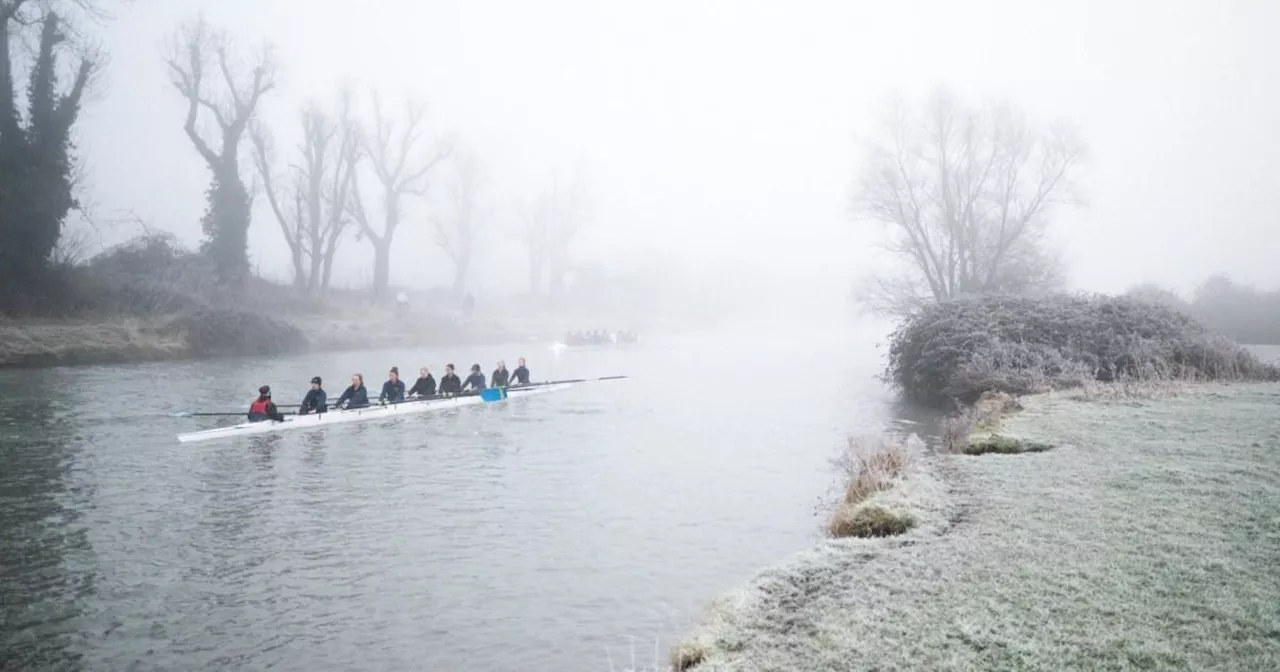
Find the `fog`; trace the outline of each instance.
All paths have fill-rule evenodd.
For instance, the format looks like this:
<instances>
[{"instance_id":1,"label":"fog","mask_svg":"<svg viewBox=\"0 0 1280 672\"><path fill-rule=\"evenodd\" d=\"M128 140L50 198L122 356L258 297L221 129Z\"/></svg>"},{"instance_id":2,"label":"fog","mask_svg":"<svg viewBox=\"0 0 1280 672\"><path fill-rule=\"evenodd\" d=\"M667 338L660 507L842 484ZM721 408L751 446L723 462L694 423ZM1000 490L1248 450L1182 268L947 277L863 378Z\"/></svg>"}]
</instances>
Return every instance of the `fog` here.
<instances>
[{"instance_id":1,"label":"fog","mask_svg":"<svg viewBox=\"0 0 1280 672\"><path fill-rule=\"evenodd\" d=\"M489 177L490 218L469 281L476 295L522 291L528 280L513 202L534 198L553 178L581 170L589 185L590 219L571 248L571 262L651 269L656 259L684 259L706 279L775 287L783 299L835 306L860 276L889 262L875 246L883 227L852 218L849 203L861 145L885 99L894 96L920 97L941 86L972 102L1005 99L1039 120L1062 120L1076 127L1090 150L1080 176L1087 205L1056 212L1052 238L1065 250L1071 288L1116 292L1144 280L1186 291L1219 270L1247 283L1280 286L1277 164L1280 159L1280 48L1269 45L1280 23L1280 3L1264 0L1179 2L661 2L381 0L360 5L322 0L140 0L101 26L110 62L85 110L79 135L100 246L140 233L133 223L106 224L127 211L196 245L210 173L181 131L186 102L169 84L161 53L176 25L200 13L246 48L270 40L280 66L279 89L263 101L260 114L284 152L299 142L298 109L308 99L330 104L342 82L350 81L365 108L375 88L390 105L412 96L428 104L427 132L451 137L478 157ZM438 190L424 199L411 198L393 250L392 284L419 288L449 284L453 269L432 240L426 218L440 203ZM288 281L288 250L263 197L256 198L249 252L260 274ZM352 287L369 284L373 259L368 242L349 241L339 252L333 283Z\"/></svg>"}]
</instances>

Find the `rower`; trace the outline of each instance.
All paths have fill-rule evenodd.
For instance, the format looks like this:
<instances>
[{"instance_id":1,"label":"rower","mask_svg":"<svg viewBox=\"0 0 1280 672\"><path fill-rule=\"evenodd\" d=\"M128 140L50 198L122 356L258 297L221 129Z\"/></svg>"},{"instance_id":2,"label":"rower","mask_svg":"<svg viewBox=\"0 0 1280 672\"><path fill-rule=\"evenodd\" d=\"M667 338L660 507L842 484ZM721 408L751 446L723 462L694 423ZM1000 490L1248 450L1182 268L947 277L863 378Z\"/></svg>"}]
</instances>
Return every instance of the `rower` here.
<instances>
[{"instance_id":1,"label":"rower","mask_svg":"<svg viewBox=\"0 0 1280 672\"><path fill-rule=\"evenodd\" d=\"M506 369L504 361L499 361L496 368L493 372L491 378L491 387L508 387L510 378L510 372Z\"/></svg>"},{"instance_id":2,"label":"rower","mask_svg":"<svg viewBox=\"0 0 1280 672\"><path fill-rule=\"evenodd\" d=\"M322 386L322 379L318 376L311 378L311 388L300 405L298 412L299 416L311 413L325 413L327 410L327 395Z\"/></svg>"},{"instance_id":3,"label":"rower","mask_svg":"<svg viewBox=\"0 0 1280 672\"><path fill-rule=\"evenodd\" d=\"M259 397L252 403L248 412L248 418L249 422L259 422L268 420L277 421L283 421L284 417L278 410L271 398L271 392L268 385L262 385L259 389Z\"/></svg>"},{"instance_id":4,"label":"rower","mask_svg":"<svg viewBox=\"0 0 1280 672\"><path fill-rule=\"evenodd\" d=\"M379 403L385 403L389 402L394 403L403 402L405 393L405 386L403 382L399 380L398 367L393 366L389 372L388 380L384 382L379 398Z\"/></svg>"},{"instance_id":5,"label":"rower","mask_svg":"<svg viewBox=\"0 0 1280 672\"><path fill-rule=\"evenodd\" d=\"M442 395L449 395L461 393L462 386L461 381L455 372L454 365L451 363L446 365L446 374L440 379L439 392Z\"/></svg>"},{"instance_id":6,"label":"rower","mask_svg":"<svg viewBox=\"0 0 1280 672\"><path fill-rule=\"evenodd\" d=\"M340 408L357 408L364 407L369 405L367 391L364 384L362 374L357 373L352 375L351 384L341 395L336 405Z\"/></svg>"},{"instance_id":7,"label":"rower","mask_svg":"<svg viewBox=\"0 0 1280 672\"><path fill-rule=\"evenodd\" d=\"M463 382L463 391L483 391L486 387L485 382L485 378L478 363L471 366L471 373L468 378Z\"/></svg>"},{"instance_id":8,"label":"rower","mask_svg":"<svg viewBox=\"0 0 1280 672\"><path fill-rule=\"evenodd\" d=\"M522 357L518 359L518 366L512 373L512 385L525 385L529 384L530 376L529 370L527 369L525 359Z\"/></svg>"},{"instance_id":9,"label":"rower","mask_svg":"<svg viewBox=\"0 0 1280 672\"><path fill-rule=\"evenodd\" d=\"M436 393L436 383L427 366L420 369L420 375L412 387L407 393L409 397L416 397L421 396L425 397L434 396Z\"/></svg>"}]
</instances>

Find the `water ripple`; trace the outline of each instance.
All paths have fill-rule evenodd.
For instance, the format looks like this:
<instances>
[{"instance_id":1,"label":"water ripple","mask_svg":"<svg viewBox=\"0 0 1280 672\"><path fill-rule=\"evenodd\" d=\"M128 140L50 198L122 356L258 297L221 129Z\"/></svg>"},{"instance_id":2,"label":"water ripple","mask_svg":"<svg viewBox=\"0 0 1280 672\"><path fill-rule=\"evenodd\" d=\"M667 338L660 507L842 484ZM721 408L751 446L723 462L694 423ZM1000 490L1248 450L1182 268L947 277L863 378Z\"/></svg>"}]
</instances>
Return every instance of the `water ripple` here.
<instances>
[{"instance_id":1,"label":"water ripple","mask_svg":"<svg viewBox=\"0 0 1280 672\"><path fill-rule=\"evenodd\" d=\"M586 385L551 395L386 422L210 444L179 445L175 433L218 424L208 419L166 417L174 411L224 408L265 381L280 391L315 374L305 359L243 360L53 370L0 376L0 539L4 669L494 669L604 669L612 651L666 649L706 601L761 567L812 542L812 502L830 483L826 461L846 432L873 430L897 412L873 378L878 363L844 356L859 337L841 332L810 339L732 343L701 336L613 351L567 352L535 369L541 378L631 373L632 381ZM351 371L473 357L478 353L379 352L338 355L326 361L325 379L341 380ZM735 389L758 390L762 373L736 362L787 366L786 376L801 378L817 370L839 382L831 392L726 393ZM183 399L153 399L157 379L204 382ZM713 389L691 384L714 362L719 368ZM513 358L510 348L480 351L481 361Z\"/></svg>"}]
</instances>

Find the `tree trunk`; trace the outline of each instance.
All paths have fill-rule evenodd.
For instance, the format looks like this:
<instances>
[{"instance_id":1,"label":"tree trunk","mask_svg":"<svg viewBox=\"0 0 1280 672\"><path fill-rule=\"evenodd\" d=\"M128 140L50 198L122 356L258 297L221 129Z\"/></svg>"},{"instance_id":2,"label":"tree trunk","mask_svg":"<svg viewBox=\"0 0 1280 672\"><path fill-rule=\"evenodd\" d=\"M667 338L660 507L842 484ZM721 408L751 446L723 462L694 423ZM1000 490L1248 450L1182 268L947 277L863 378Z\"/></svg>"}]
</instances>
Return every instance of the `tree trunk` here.
<instances>
[{"instance_id":1,"label":"tree trunk","mask_svg":"<svg viewBox=\"0 0 1280 672\"><path fill-rule=\"evenodd\" d=\"M379 240L372 240L375 250L374 280L373 284L375 296L382 297L386 295L389 285L390 236Z\"/></svg>"},{"instance_id":2,"label":"tree trunk","mask_svg":"<svg viewBox=\"0 0 1280 672\"><path fill-rule=\"evenodd\" d=\"M300 240L291 245L292 260L294 268L293 286L298 290L304 290L308 283L308 278L303 258L302 243Z\"/></svg>"},{"instance_id":3,"label":"tree trunk","mask_svg":"<svg viewBox=\"0 0 1280 672\"><path fill-rule=\"evenodd\" d=\"M543 267L540 259L531 257L529 265L530 279L530 296L538 296L541 292L541 280Z\"/></svg>"},{"instance_id":4,"label":"tree trunk","mask_svg":"<svg viewBox=\"0 0 1280 672\"><path fill-rule=\"evenodd\" d=\"M314 297L319 294L324 263L323 249L321 245L316 245L313 250L310 256L310 268L307 286L307 294Z\"/></svg>"},{"instance_id":5,"label":"tree trunk","mask_svg":"<svg viewBox=\"0 0 1280 672\"><path fill-rule=\"evenodd\" d=\"M554 303L562 297L564 290L565 263L563 255L556 253L551 255L549 266L548 294Z\"/></svg>"},{"instance_id":6,"label":"tree trunk","mask_svg":"<svg viewBox=\"0 0 1280 672\"><path fill-rule=\"evenodd\" d=\"M330 285L334 258L336 251L336 244L331 243L324 254L323 267L320 283L320 288L322 292L327 291Z\"/></svg>"},{"instance_id":7,"label":"tree trunk","mask_svg":"<svg viewBox=\"0 0 1280 672\"><path fill-rule=\"evenodd\" d=\"M455 274L452 291L455 298L461 298L464 293L470 262L470 250L464 250L455 263Z\"/></svg>"}]
</instances>

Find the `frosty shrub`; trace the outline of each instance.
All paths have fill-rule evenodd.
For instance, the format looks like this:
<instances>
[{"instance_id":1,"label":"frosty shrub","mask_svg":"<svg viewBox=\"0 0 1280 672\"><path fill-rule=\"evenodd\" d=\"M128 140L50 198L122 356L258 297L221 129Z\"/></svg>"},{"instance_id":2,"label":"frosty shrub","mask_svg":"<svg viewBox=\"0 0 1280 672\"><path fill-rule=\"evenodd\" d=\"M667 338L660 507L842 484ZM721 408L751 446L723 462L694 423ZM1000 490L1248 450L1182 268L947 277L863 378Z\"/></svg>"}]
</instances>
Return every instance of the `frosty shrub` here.
<instances>
[{"instance_id":1,"label":"frosty shrub","mask_svg":"<svg viewBox=\"0 0 1280 672\"><path fill-rule=\"evenodd\" d=\"M1280 380L1280 369L1262 362L1237 344L1212 332L1191 317L1169 307L1131 298L1094 295L1054 295L1034 298L998 295L961 298L928 306L902 323L891 337L885 377L913 401L940 407L954 400L970 405L986 391L1000 391L1016 395L1080 386L1092 381L1149 380Z\"/></svg>"},{"instance_id":2,"label":"frosty shrub","mask_svg":"<svg viewBox=\"0 0 1280 672\"><path fill-rule=\"evenodd\" d=\"M1042 452L1052 449L1051 445L1039 442L1016 439L997 435L969 441L962 449L957 451L967 455L1002 454L1016 454Z\"/></svg>"},{"instance_id":3,"label":"frosty shrub","mask_svg":"<svg viewBox=\"0 0 1280 672\"><path fill-rule=\"evenodd\" d=\"M834 538L853 537L885 537L903 534L915 526L915 518L909 513L892 511L883 507L874 505L867 505L853 508L841 507L829 523L828 533Z\"/></svg>"},{"instance_id":4,"label":"frosty shrub","mask_svg":"<svg viewBox=\"0 0 1280 672\"><path fill-rule=\"evenodd\" d=\"M865 537L888 536L905 532L915 524L914 518L907 513L890 511L867 501L879 493L893 488L903 479L912 459L907 438L879 436L863 438L850 437L841 453L831 462L846 483L841 501L837 504L827 525L827 534L832 537Z\"/></svg>"},{"instance_id":5,"label":"frosty shrub","mask_svg":"<svg viewBox=\"0 0 1280 672\"><path fill-rule=\"evenodd\" d=\"M895 480L901 476L910 459L905 441L895 437L848 437L844 448L837 457L832 460L832 465L848 483L844 491L843 504L858 504L877 492L891 488Z\"/></svg>"},{"instance_id":6,"label":"frosty shrub","mask_svg":"<svg viewBox=\"0 0 1280 672\"><path fill-rule=\"evenodd\" d=\"M970 435L976 425L976 413L970 408L944 417L939 422L940 448L942 452L948 453L961 452L968 443Z\"/></svg>"},{"instance_id":7,"label":"frosty shrub","mask_svg":"<svg viewBox=\"0 0 1280 672\"><path fill-rule=\"evenodd\" d=\"M192 353L203 356L234 355L267 355L299 350L307 345L307 341L301 330L288 323L257 312L226 308L193 310L175 317L161 329L164 334L184 338Z\"/></svg>"}]
</instances>

